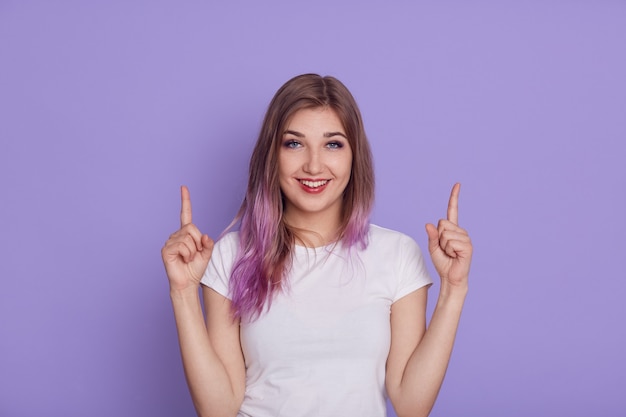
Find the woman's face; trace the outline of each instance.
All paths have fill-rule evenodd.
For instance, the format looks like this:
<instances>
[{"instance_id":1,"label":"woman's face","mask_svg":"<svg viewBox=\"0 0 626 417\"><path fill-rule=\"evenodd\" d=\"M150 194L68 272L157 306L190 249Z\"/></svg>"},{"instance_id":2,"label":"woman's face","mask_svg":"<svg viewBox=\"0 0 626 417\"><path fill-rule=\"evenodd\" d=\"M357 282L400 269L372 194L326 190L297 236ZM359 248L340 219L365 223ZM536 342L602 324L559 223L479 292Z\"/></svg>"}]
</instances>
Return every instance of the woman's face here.
<instances>
[{"instance_id":1,"label":"woman's face","mask_svg":"<svg viewBox=\"0 0 626 417\"><path fill-rule=\"evenodd\" d=\"M323 108L302 109L295 113L288 122L284 131L278 157L279 180L281 189L285 198L285 213L291 224L306 223L307 218L324 219L333 222L340 221L343 193L350 179L352 162L352 151L342 124L333 109Z\"/></svg>"}]
</instances>

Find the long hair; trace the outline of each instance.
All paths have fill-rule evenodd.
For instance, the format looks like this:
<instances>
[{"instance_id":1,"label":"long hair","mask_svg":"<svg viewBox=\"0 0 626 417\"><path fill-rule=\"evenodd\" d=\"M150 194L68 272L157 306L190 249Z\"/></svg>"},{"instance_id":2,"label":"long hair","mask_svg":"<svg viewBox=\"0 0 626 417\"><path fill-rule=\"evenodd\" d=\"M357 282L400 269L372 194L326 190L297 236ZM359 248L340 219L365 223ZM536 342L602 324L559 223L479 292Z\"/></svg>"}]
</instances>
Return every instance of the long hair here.
<instances>
[{"instance_id":1,"label":"long hair","mask_svg":"<svg viewBox=\"0 0 626 417\"><path fill-rule=\"evenodd\" d=\"M330 108L336 113L344 128L353 154L350 179L343 194L343 198L339 239L344 247L362 249L366 248L369 219L374 198L374 178L372 158L359 109L349 90L338 79L328 76L324 77L314 74L304 74L292 78L278 90L269 105L250 161L248 186L243 202L233 223L239 222L240 245L230 280L233 317L240 318L245 316L253 318L258 317L267 305L269 309L273 295L282 288L284 276L291 266L292 252L295 242L295 231L289 228L283 219L284 199L279 185L278 170L278 154L285 128L291 117L301 109L320 108Z\"/></svg>"}]
</instances>

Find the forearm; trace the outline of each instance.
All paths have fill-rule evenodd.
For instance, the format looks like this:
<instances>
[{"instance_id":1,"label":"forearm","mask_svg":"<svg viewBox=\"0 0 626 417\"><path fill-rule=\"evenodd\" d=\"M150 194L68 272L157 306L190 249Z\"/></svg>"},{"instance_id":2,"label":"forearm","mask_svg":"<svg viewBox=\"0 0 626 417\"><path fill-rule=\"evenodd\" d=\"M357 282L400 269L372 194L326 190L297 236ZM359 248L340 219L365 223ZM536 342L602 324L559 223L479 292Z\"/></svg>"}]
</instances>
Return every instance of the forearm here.
<instances>
[{"instance_id":1,"label":"forearm","mask_svg":"<svg viewBox=\"0 0 626 417\"><path fill-rule=\"evenodd\" d=\"M423 337L410 357L405 368L398 390L399 394L394 404L399 417L408 416L427 416L434 404L444 379L451 355L461 314L462 309L467 292L467 288L450 288L443 285L429 325Z\"/></svg>"},{"instance_id":2,"label":"forearm","mask_svg":"<svg viewBox=\"0 0 626 417\"><path fill-rule=\"evenodd\" d=\"M176 323L183 365L190 392L197 412L199 416L235 416L240 408L229 376L222 362L216 353L210 342L197 290L181 292L170 292Z\"/></svg>"}]
</instances>

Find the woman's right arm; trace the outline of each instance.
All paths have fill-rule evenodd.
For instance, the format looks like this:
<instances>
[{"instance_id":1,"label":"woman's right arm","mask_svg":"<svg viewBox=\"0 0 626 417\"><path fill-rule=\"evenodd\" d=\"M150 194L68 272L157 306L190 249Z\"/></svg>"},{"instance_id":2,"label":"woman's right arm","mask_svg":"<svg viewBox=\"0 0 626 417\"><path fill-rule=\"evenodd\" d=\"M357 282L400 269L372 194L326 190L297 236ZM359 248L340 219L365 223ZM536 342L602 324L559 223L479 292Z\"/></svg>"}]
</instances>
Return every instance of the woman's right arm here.
<instances>
[{"instance_id":1,"label":"woman's right arm","mask_svg":"<svg viewBox=\"0 0 626 417\"><path fill-rule=\"evenodd\" d=\"M198 292L200 281L210 259L213 247L213 243L209 237L200 233L191 220L191 206L188 189L182 186L181 229L173 234L162 249L162 255L170 285L170 293L177 327L183 365L190 392L198 415L202 417L208 416L227 417L236 415L241 405L245 389L245 366L239 336L239 322L232 320L230 312L230 301L211 289L202 287L206 313L206 322L203 314Z\"/></svg>"}]
</instances>

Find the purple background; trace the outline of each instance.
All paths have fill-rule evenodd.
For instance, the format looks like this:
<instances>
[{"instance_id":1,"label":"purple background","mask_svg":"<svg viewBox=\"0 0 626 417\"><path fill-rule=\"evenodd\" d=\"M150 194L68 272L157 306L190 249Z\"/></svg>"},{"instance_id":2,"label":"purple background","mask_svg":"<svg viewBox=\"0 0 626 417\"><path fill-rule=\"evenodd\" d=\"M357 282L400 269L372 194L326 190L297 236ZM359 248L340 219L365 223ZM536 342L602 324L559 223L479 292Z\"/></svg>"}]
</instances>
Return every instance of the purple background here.
<instances>
[{"instance_id":1,"label":"purple background","mask_svg":"<svg viewBox=\"0 0 626 417\"><path fill-rule=\"evenodd\" d=\"M229 223L242 198L249 155L266 106L276 89L290 77L304 71L336 75L352 90L362 110L375 155L377 182L374 222L410 234L425 248L424 223L444 216L450 186L462 181L460 223L470 231L475 247L470 292L448 374L432 416L626 416L625 303L624 251L626 188L626 1L548 1L330 2L231 2L222 5L197 1L39 2L0 0L0 279L0 416L194 416L182 371L165 274L159 248L178 225L179 184L190 185L196 224L214 237Z\"/></svg>"}]
</instances>

